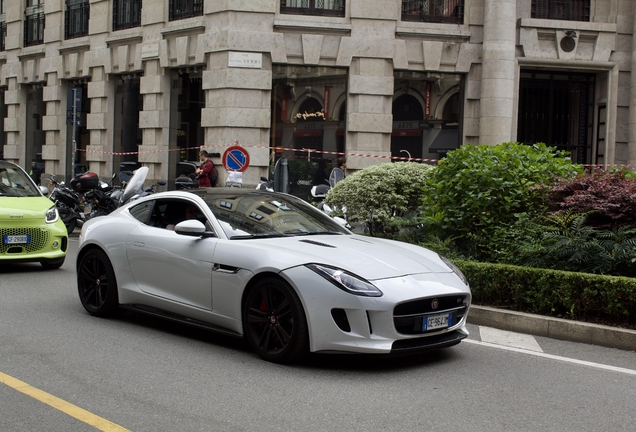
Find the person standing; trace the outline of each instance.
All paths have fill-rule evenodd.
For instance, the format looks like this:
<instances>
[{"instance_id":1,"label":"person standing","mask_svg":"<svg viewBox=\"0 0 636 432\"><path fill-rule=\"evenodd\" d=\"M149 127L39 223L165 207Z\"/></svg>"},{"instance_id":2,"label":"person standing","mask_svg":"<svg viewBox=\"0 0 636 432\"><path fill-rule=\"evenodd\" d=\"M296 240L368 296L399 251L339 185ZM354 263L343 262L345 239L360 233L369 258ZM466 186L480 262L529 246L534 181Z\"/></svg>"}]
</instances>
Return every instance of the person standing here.
<instances>
[{"instance_id":1,"label":"person standing","mask_svg":"<svg viewBox=\"0 0 636 432\"><path fill-rule=\"evenodd\" d=\"M347 164L345 156L339 156L337 159L338 166L333 169L330 174L329 179L329 183L332 188L340 181L345 178L345 172Z\"/></svg>"},{"instance_id":2,"label":"person standing","mask_svg":"<svg viewBox=\"0 0 636 432\"><path fill-rule=\"evenodd\" d=\"M201 150L199 153L201 164L195 171L198 181L200 188L212 187L211 178L214 172L214 164L209 155L207 151Z\"/></svg>"}]
</instances>

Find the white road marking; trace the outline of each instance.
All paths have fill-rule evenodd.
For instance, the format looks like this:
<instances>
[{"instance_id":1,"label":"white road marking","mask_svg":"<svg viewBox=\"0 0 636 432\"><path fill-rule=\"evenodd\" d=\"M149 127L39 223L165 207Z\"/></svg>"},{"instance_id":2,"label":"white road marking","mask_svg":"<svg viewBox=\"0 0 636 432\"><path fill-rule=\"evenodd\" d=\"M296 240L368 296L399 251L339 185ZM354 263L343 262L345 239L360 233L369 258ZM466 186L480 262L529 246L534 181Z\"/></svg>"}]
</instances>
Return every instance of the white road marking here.
<instances>
[{"instance_id":1,"label":"white road marking","mask_svg":"<svg viewBox=\"0 0 636 432\"><path fill-rule=\"evenodd\" d=\"M553 355L541 352L532 351L519 348L485 342L469 339L464 339L461 343L467 343L505 350L540 357L580 365L631 375L636 376L636 370L629 369L607 365L586 361Z\"/></svg>"},{"instance_id":2,"label":"white road marking","mask_svg":"<svg viewBox=\"0 0 636 432\"><path fill-rule=\"evenodd\" d=\"M479 330L482 341L499 345L509 346L538 352L543 352L543 351L533 336L527 334L511 332L483 326L479 326Z\"/></svg>"}]
</instances>

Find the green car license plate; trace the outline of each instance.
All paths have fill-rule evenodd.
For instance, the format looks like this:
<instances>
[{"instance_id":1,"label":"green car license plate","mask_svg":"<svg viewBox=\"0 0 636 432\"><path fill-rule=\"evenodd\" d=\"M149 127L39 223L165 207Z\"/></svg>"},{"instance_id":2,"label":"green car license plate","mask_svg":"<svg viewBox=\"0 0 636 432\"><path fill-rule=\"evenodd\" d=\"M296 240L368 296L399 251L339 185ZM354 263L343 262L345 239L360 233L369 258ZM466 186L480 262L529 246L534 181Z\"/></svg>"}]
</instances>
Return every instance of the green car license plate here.
<instances>
[{"instance_id":1,"label":"green car license plate","mask_svg":"<svg viewBox=\"0 0 636 432\"><path fill-rule=\"evenodd\" d=\"M425 317L422 324L422 331L427 331L437 329L446 328L452 325L452 313L446 313L448 314L443 314Z\"/></svg>"},{"instance_id":2,"label":"green car license plate","mask_svg":"<svg viewBox=\"0 0 636 432\"><path fill-rule=\"evenodd\" d=\"M26 244L30 243L30 237L29 233L24 235L5 235L4 238L4 244Z\"/></svg>"}]
</instances>

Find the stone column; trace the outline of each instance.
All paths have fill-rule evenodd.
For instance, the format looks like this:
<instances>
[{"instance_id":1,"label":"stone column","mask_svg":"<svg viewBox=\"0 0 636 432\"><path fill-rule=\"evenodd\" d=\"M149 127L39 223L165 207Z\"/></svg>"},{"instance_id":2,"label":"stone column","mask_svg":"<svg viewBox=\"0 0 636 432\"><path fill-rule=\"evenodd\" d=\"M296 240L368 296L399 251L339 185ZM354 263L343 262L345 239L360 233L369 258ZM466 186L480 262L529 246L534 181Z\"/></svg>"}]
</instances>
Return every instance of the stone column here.
<instances>
[{"instance_id":1,"label":"stone column","mask_svg":"<svg viewBox=\"0 0 636 432\"><path fill-rule=\"evenodd\" d=\"M6 79L7 87L5 91L5 104L7 107L7 115L4 121L4 128L6 135L6 142L4 148L4 158L17 163L24 167L26 166L24 141L20 135L25 126L24 118L26 117L26 91L20 89L17 77L12 76Z\"/></svg>"},{"instance_id":2,"label":"stone column","mask_svg":"<svg viewBox=\"0 0 636 432\"><path fill-rule=\"evenodd\" d=\"M351 56L349 74L346 127L346 152L386 156L390 156L390 138L392 130L392 98L394 91L395 27L400 8L394 7L394 3L381 0L352 0L350 4L351 26L351 38L342 38L337 66L346 65L342 60L347 57L344 53L349 52ZM390 160L370 157L347 157L347 168L358 170L374 164L386 162Z\"/></svg>"},{"instance_id":3,"label":"stone column","mask_svg":"<svg viewBox=\"0 0 636 432\"><path fill-rule=\"evenodd\" d=\"M629 109L629 125L628 146L627 163L632 164L636 164L636 7L634 10L634 18L632 42L631 74L630 104Z\"/></svg>"},{"instance_id":4,"label":"stone column","mask_svg":"<svg viewBox=\"0 0 636 432\"><path fill-rule=\"evenodd\" d=\"M513 122L513 116L517 111L514 105L516 89L515 84L516 61L515 56L516 24L516 6L517 0L485 0L483 53L480 110L480 144L496 145L503 142L516 141L512 134Z\"/></svg>"},{"instance_id":5,"label":"stone column","mask_svg":"<svg viewBox=\"0 0 636 432\"><path fill-rule=\"evenodd\" d=\"M62 86L57 73L48 73L46 77L47 84L43 89L43 101L46 105L46 115L43 116L42 122L42 126L45 136L45 140L42 150L42 157L45 162L45 172L61 176L66 171L66 129L66 108L63 104L66 100L66 87Z\"/></svg>"},{"instance_id":6,"label":"stone column","mask_svg":"<svg viewBox=\"0 0 636 432\"><path fill-rule=\"evenodd\" d=\"M112 165L112 156L105 153L112 150L112 133L114 126L114 88L113 81L107 81L107 76L103 66L91 68L91 80L87 85L88 95L90 106L90 112L87 116L87 129L89 130L90 136L86 157L89 162L91 171L97 172L101 177L106 176L118 171Z\"/></svg>"},{"instance_id":7,"label":"stone column","mask_svg":"<svg viewBox=\"0 0 636 432\"><path fill-rule=\"evenodd\" d=\"M139 149L138 161L149 168L147 183L158 180L164 180L168 179L169 157L170 107L171 90L170 85L170 73L164 74L158 59L144 61L144 75L140 79L140 93L143 98L143 110L139 114L139 127L142 131L142 144Z\"/></svg>"}]
</instances>

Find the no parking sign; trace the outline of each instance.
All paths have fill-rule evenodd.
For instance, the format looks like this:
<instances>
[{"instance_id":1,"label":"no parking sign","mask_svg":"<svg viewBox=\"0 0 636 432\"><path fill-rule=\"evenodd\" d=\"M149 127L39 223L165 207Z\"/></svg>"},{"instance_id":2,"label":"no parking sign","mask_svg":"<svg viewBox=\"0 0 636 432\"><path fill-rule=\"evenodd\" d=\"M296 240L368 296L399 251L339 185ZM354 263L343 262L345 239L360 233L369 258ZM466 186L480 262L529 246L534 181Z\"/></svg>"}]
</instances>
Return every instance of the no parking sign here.
<instances>
[{"instance_id":1,"label":"no parking sign","mask_svg":"<svg viewBox=\"0 0 636 432\"><path fill-rule=\"evenodd\" d=\"M222 160L223 165L227 171L244 172L249 166L250 159L249 154L243 147L239 146L232 146L227 149L224 153Z\"/></svg>"}]
</instances>

